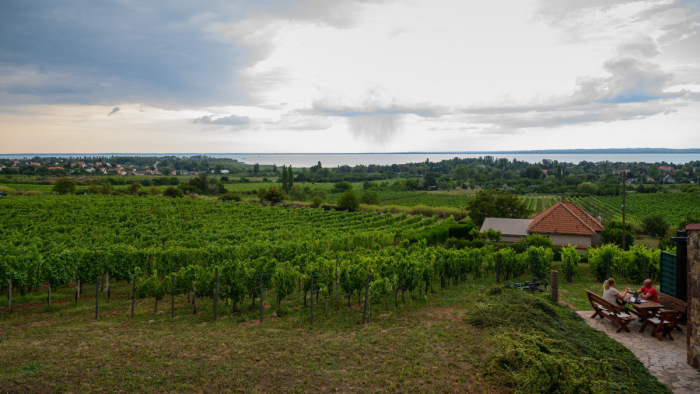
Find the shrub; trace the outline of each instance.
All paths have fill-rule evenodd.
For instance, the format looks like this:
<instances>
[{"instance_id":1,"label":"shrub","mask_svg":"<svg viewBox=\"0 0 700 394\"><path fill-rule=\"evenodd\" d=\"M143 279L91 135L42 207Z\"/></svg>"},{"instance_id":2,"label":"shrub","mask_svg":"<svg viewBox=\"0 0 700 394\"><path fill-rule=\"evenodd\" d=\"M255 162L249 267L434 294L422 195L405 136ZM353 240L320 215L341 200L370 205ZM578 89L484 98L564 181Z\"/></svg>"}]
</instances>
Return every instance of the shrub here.
<instances>
[{"instance_id":1,"label":"shrub","mask_svg":"<svg viewBox=\"0 0 700 394\"><path fill-rule=\"evenodd\" d=\"M356 210L359 206L359 201L356 194L353 190L349 189L342 193L338 199L338 204L337 202L338 207L348 209Z\"/></svg>"},{"instance_id":2,"label":"shrub","mask_svg":"<svg viewBox=\"0 0 700 394\"><path fill-rule=\"evenodd\" d=\"M284 192L281 188L276 186L273 186L268 189L260 189L259 194L261 201L269 201L275 203L283 202L286 196Z\"/></svg>"},{"instance_id":3,"label":"shrub","mask_svg":"<svg viewBox=\"0 0 700 394\"><path fill-rule=\"evenodd\" d=\"M377 193L373 191L369 190L364 190L360 198L360 202L364 204L371 205L378 205L379 203L379 197Z\"/></svg>"},{"instance_id":4,"label":"shrub","mask_svg":"<svg viewBox=\"0 0 700 394\"><path fill-rule=\"evenodd\" d=\"M169 187L163 191L163 196L167 197L178 198L183 197L184 195L183 191L181 189L170 186L171 187Z\"/></svg>"},{"instance_id":5,"label":"shrub","mask_svg":"<svg viewBox=\"0 0 700 394\"><path fill-rule=\"evenodd\" d=\"M234 193L227 193L219 197L219 200L224 201L237 201L235 202L241 201L241 197L238 194Z\"/></svg>"},{"instance_id":6,"label":"shrub","mask_svg":"<svg viewBox=\"0 0 700 394\"><path fill-rule=\"evenodd\" d=\"M68 178L59 178L54 185L53 191L60 194L73 194L76 189L76 184L75 180Z\"/></svg>"}]
</instances>

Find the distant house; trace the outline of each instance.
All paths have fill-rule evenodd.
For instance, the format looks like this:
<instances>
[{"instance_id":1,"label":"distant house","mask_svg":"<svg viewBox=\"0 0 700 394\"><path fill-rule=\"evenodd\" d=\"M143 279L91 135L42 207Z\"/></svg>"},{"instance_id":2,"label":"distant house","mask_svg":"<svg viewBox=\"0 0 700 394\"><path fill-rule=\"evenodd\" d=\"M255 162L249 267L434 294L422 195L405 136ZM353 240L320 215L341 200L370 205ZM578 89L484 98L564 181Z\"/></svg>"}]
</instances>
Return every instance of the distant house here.
<instances>
[{"instance_id":1,"label":"distant house","mask_svg":"<svg viewBox=\"0 0 700 394\"><path fill-rule=\"evenodd\" d=\"M582 248L590 246L599 246L601 243L600 233L603 229L602 224L575 204L563 200L558 202L532 219L528 229L529 234L539 234L547 236L552 239L553 244L559 246L566 246L569 244Z\"/></svg>"},{"instance_id":2,"label":"distant house","mask_svg":"<svg viewBox=\"0 0 700 394\"><path fill-rule=\"evenodd\" d=\"M601 242L600 233L603 229L602 224L575 204L563 200L558 202L532 219L486 218L481 228L482 232L491 229L501 231L503 242L510 243L515 242L531 234L538 234L549 237L555 246L566 246L570 244L580 248L585 248L591 246L599 246Z\"/></svg>"},{"instance_id":3,"label":"distant house","mask_svg":"<svg viewBox=\"0 0 700 394\"><path fill-rule=\"evenodd\" d=\"M662 182L664 183L675 184L676 182L676 181L671 175L667 175L663 177Z\"/></svg>"}]
</instances>

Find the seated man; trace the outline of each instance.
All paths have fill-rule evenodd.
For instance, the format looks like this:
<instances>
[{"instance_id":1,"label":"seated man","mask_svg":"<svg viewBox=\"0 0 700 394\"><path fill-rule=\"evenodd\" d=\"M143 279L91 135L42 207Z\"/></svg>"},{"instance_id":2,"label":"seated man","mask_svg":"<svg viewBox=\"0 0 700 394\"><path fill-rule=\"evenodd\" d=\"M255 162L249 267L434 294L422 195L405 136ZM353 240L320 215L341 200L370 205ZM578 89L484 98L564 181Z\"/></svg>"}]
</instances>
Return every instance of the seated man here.
<instances>
[{"instance_id":1,"label":"seated man","mask_svg":"<svg viewBox=\"0 0 700 394\"><path fill-rule=\"evenodd\" d=\"M646 300L652 301L658 303L659 301L656 289L652 286L652 282L649 278L644 281L644 286L640 288L639 293L641 293L640 297Z\"/></svg>"}]
</instances>

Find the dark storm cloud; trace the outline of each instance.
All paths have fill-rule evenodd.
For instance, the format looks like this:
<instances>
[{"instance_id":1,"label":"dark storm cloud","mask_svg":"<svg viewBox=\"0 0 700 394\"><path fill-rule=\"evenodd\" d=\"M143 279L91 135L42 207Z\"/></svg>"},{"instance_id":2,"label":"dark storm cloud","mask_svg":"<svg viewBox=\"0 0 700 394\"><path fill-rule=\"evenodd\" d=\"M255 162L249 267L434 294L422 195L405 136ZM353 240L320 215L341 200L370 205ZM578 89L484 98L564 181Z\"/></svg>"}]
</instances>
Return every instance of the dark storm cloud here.
<instances>
[{"instance_id":1,"label":"dark storm cloud","mask_svg":"<svg viewBox=\"0 0 700 394\"><path fill-rule=\"evenodd\" d=\"M26 1L0 1L0 81L11 79L13 92L43 96L54 101L97 102L104 100L129 100L157 102L187 102L204 103L222 98L234 98L235 94L225 88L231 84L238 55L237 50L206 34L208 19L202 12L203 3L142 2ZM45 75L62 76L61 83L36 84L32 82Z\"/></svg>"},{"instance_id":2,"label":"dark storm cloud","mask_svg":"<svg viewBox=\"0 0 700 394\"><path fill-rule=\"evenodd\" d=\"M346 27L352 24L359 1L349 1L342 4L320 0L287 0L227 1L209 0L180 2L162 1L137 2L122 0L91 2L73 0L1 0L0 5L0 92L32 97L39 102L64 102L87 103L118 101L196 105L232 104L249 99L245 78L239 75L240 70L265 57L272 38L265 33L265 25L271 20L298 20ZM244 24L235 29L238 23L248 21L260 22Z\"/></svg>"}]
</instances>

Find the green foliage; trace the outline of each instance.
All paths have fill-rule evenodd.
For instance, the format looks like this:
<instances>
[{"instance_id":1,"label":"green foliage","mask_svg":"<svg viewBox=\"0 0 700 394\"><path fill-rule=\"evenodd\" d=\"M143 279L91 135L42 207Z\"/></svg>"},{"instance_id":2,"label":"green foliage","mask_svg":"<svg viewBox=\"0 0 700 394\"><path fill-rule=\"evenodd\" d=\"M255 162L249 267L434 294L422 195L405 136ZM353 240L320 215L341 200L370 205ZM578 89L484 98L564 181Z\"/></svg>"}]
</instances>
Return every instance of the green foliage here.
<instances>
[{"instance_id":1,"label":"green foliage","mask_svg":"<svg viewBox=\"0 0 700 394\"><path fill-rule=\"evenodd\" d=\"M178 198L183 197L184 195L183 191L181 189L170 186L163 191L163 196L167 197Z\"/></svg>"},{"instance_id":2,"label":"green foliage","mask_svg":"<svg viewBox=\"0 0 700 394\"><path fill-rule=\"evenodd\" d=\"M599 248L588 247L588 259L591 270L597 281L601 283L609 278L615 268L619 266L619 260L622 258L623 252L616 244L604 244Z\"/></svg>"},{"instance_id":3,"label":"green foliage","mask_svg":"<svg viewBox=\"0 0 700 394\"><path fill-rule=\"evenodd\" d=\"M333 193L342 193L348 190L352 190L352 184L346 181L341 181L343 182L339 182L335 183L331 191Z\"/></svg>"},{"instance_id":4,"label":"green foliage","mask_svg":"<svg viewBox=\"0 0 700 394\"><path fill-rule=\"evenodd\" d=\"M478 191L475 197L467 203L467 207L470 217L477 225L481 225L486 217L507 218L527 218L531 213L526 204L516 196L510 193L497 190L482 190Z\"/></svg>"},{"instance_id":5,"label":"green foliage","mask_svg":"<svg viewBox=\"0 0 700 394\"><path fill-rule=\"evenodd\" d=\"M224 201L237 201L235 202L241 201L241 197L238 194L234 193L226 193L219 197L219 200Z\"/></svg>"},{"instance_id":6,"label":"green foliage","mask_svg":"<svg viewBox=\"0 0 700 394\"><path fill-rule=\"evenodd\" d=\"M275 203L283 202L286 196L284 191L280 188L276 186L273 186L267 189L261 189L259 192L259 197L261 201L269 201Z\"/></svg>"},{"instance_id":7,"label":"green foliage","mask_svg":"<svg viewBox=\"0 0 700 394\"><path fill-rule=\"evenodd\" d=\"M601 233L601 242L604 244L613 244L622 247L622 224L619 222L613 222L608 224ZM626 224L625 229L625 234L626 246L628 248L634 244L634 237L631 230L631 226L628 224Z\"/></svg>"},{"instance_id":8,"label":"green foliage","mask_svg":"<svg viewBox=\"0 0 700 394\"><path fill-rule=\"evenodd\" d=\"M561 259L566 281L569 283L573 283L573 276L576 275L578 276L578 264L582 257L577 253L575 246L569 244L567 247L562 249L561 255Z\"/></svg>"},{"instance_id":9,"label":"green foliage","mask_svg":"<svg viewBox=\"0 0 700 394\"><path fill-rule=\"evenodd\" d=\"M659 213L655 213L647 216L642 219L642 229L643 233L649 235L653 237L661 237L665 236L668 232L670 225L663 215Z\"/></svg>"},{"instance_id":10,"label":"green foliage","mask_svg":"<svg viewBox=\"0 0 700 394\"><path fill-rule=\"evenodd\" d=\"M76 188L76 183L74 179L68 178L59 178L54 185L52 190L59 194L71 194L75 192Z\"/></svg>"},{"instance_id":11,"label":"green foliage","mask_svg":"<svg viewBox=\"0 0 700 394\"><path fill-rule=\"evenodd\" d=\"M343 192L338 199L337 205L342 208L356 210L359 206L359 201L355 192L351 189L350 189Z\"/></svg>"},{"instance_id":12,"label":"green foliage","mask_svg":"<svg viewBox=\"0 0 700 394\"><path fill-rule=\"evenodd\" d=\"M370 190L364 190L361 195L360 198L360 202L364 204L371 205L378 205L379 203L379 198L378 194L374 191Z\"/></svg>"},{"instance_id":13,"label":"green foliage","mask_svg":"<svg viewBox=\"0 0 700 394\"><path fill-rule=\"evenodd\" d=\"M553 258L553 253L551 249L543 247L529 246L526 252L529 261L531 272L534 278L541 280L546 280L549 276L550 269Z\"/></svg>"},{"instance_id":14,"label":"green foliage","mask_svg":"<svg viewBox=\"0 0 700 394\"><path fill-rule=\"evenodd\" d=\"M583 182L579 184L578 184L576 189L579 194L586 195L594 195L598 192L598 188L595 183L589 182Z\"/></svg>"}]
</instances>

